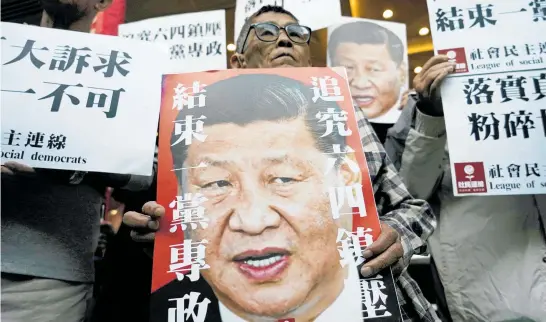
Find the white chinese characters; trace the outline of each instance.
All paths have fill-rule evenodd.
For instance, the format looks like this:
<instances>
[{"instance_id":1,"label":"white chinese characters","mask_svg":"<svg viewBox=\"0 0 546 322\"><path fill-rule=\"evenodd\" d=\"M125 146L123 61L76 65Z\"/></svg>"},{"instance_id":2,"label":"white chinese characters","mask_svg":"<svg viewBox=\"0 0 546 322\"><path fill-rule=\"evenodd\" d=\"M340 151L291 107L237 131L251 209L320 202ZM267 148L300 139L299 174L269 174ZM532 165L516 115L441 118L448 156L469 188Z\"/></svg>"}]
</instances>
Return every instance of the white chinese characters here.
<instances>
[{"instance_id":1,"label":"white chinese characters","mask_svg":"<svg viewBox=\"0 0 546 322\"><path fill-rule=\"evenodd\" d=\"M183 322L190 321L199 322L204 322L206 317L208 306L211 302L208 298L204 298L201 302L198 302L199 297L201 294L197 292L191 292L185 295L181 298L168 299L172 301L176 302L176 307L172 307L168 309L168 322Z\"/></svg>"},{"instance_id":2,"label":"white chinese characters","mask_svg":"<svg viewBox=\"0 0 546 322\"><path fill-rule=\"evenodd\" d=\"M338 83L338 80L329 76L323 77L311 77L313 88L312 88L314 95L312 99L314 103L319 99L326 101L343 101L345 97L341 94L341 90Z\"/></svg>"},{"instance_id":3,"label":"white chinese characters","mask_svg":"<svg viewBox=\"0 0 546 322\"><path fill-rule=\"evenodd\" d=\"M184 108L191 109L195 107L205 107L206 100L205 89L206 84L202 84L198 81L194 81L191 88L186 87L182 84L178 84L174 89L175 93L173 96L173 109L177 109L180 110Z\"/></svg>"},{"instance_id":4,"label":"white chinese characters","mask_svg":"<svg viewBox=\"0 0 546 322\"><path fill-rule=\"evenodd\" d=\"M373 237L371 234L372 230L370 228L364 229L364 227L358 227L356 232L350 232L344 229L338 229L338 234L336 240L338 244L338 249L341 258L340 263L342 267L344 267L349 264L356 266L360 265L365 261L362 255L364 249L373 243Z\"/></svg>"},{"instance_id":5,"label":"white chinese characters","mask_svg":"<svg viewBox=\"0 0 546 322\"><path fill-rule=\"evenodd\" d=\"M187 193L182 196L178 196L168 205L173 211L170 232L175 233L180 225L183 231L187 230L188 228L195 229L199 226L204 229L208 227L208 218L205 217L205 212L204 207L200 205L207 200L202 194L198 194L192 195L191 193Z\"/></svg>"},{"instance_id":6,"label":"white chinese characters","mask_svg":"<svg viewBox=\"0 0 546 322\"><path fill-rule=\"evenodd\" d=\"M354 207L358 208L358 214L362 217L366 217L366 212L363 193L361 184L355 184L350 186L334 187L329 187L329 193L332 215L334 219L338 219L342 215L352 215L356 213L352 211L347 212L342 212L343 206L346 205L350 207Z\"/></svg>"},{"instance_id":7,"label":"white chinese characters","mask_svg":"<svg viewBox=\"0 0 546 322\"><path fill-rule=\"evenodd\" d=\"M170 247L170 268L169 273L175 273L178 280L182 280L186 276L193 282L197 281L200 277L199 270L211 268L205 262L205 253L207 240L203 240L199 242L194 242L190 239L185 239L182 244L172 245Z\"/></svg>"},{"instance_id":8,"label":"white chinese characters","mask_svg":"<svg viewBox=\"0 0 546 322\"><path fill-rule=\"evenodd\" d=\"M375 277L368 279L361 280L360 282L363 307L363 316L365 320L368 319L382 317L388 317L393 315L387 310L387 295L382 291L386 289L385 284L381 275L376 275Z\"/></svg>"}]
</instances>

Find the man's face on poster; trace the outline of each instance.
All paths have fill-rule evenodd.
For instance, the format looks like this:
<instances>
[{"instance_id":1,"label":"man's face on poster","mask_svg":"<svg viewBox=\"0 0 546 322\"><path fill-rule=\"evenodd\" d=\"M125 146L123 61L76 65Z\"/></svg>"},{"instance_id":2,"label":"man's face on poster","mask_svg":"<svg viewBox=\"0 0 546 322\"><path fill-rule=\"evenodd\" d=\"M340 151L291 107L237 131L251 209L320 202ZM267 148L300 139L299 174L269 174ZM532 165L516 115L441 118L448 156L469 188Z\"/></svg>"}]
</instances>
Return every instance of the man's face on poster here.
<instances>
[{"instance_id":1,"label":"man's face on poster","mask_svg":"<svg viewBox=\"0 0 546 322\"><path fill-rule=\"evenodd\" d=\"M386 44L360 44L348 42L338 44L333 58L335 66L341 66L346 67L352 96L355 102L366 114L369 119L377 118L390 110L397 102L401 93L401 89L404 84L407 71L404 62L399 65L392 59Z\"/></svg>"},{"instance_id":2,"label":"man's face on poster","mask_svg":"<svg viewBox=\"0 0 546 322\"><path fill-rule=\"evenodd\" d=\"M330 208L328 188L346 185L350 180L349 170L342 166L325 174L328 158L316 146L315 140L302 118L292 120L274 121L260 121L241 126L232 123L206 126L204 132L207 136L204 142L193 142L189 148L186 164L206 163L208 167L191 169L186 183L190 193L202 193L208 200L202 204L205 208L205 216L210 220L207 228L194 230L192 234L192 240L208 240L205 261L211 268L200 271L222 303L233 310L256 316L268 316L275 317L297 312L301 305L313 301L310 305L317 305L329 294L338 294L343 286L344 272L340 265L336 242L338 226L351 230L352 222L349 216L334 221ZM338 289L331 289L332 281L339 281ZM350 208L341 211L350 212Z\"/></svg>"}]
</instances>

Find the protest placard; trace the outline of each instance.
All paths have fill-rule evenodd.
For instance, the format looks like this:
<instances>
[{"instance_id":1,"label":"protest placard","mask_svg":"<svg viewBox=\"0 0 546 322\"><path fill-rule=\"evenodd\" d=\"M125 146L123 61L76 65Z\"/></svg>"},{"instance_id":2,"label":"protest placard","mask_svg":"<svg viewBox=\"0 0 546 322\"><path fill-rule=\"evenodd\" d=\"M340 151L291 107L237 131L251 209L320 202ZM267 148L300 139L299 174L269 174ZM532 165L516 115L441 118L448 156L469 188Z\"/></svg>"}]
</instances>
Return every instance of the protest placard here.
<instances>
[{"instance_id":1,"label":"protest placard","mask_svg":"<svg viewBox=\"0 0 546 322\"><path fill-rule=\"evenodd\" d=\"M495 1L469 0L427 0L435 51L448 56L456 65L456 71L444 81L441 92L445 116L455 195L509 195L546 193L546 32L546 2L527 0L499 0Z\"/></svg>"},{"instance_id":2,"label":"protest placard","mask_svg":"<svg viewBox=\"0 0 546 322\"><path fill-rule=\"evenodd\" d=\"M2 164L8 161L15 161L32 167L117 173L149 175L152 169L161 91L161 72L154 61L164 59L163 52L152 45L114 37L2 22L1 112L2 138Z\"/></svg>"},{"instance_id":3,"label":"protest placard","mask_svg":"<svg viewBox=\"0 0 546 322\"><path fill-rule=\"evenodd\" d=\"M119 36L134 39L153 42L168 52L168 61L165 65L164 73L196 72L201 71L226 69L226 33L225 10L216 10L212 11L195 12L148 19L140 21L123 24L119 26Z\"/></svg>"},{"instance_id":4,"label":"protest placard","mask_svg":"<svg viewBox=\"0 0 546 322\"><path fill-rule=\"evenodd\" d=\"M358 18L343 17L341 24L328 27L328 39L327 56L328 66L341 66L347 69L351 93L354 102L366 115L372 123L379 123L394 124L401 114L400 103L402 96L407 92L409 83L406 28L406 24Z\"/></svg>"},{"instance_id":5,"label":"protest placard","mask_svg":"<svg viewBox=\"0 0 546 322\"><path fill-rule=\"evenodd\" d=\"M155 239L151 306L151 322L175 322L300 321L312 317L317 321L402 321L390 267L374 276L363 278L359 269L364 261L363 250L379 236L380 228L372 185L352 103L343 69L337 71L329 68L231 70L212 73L165 75L160 129L158 183L158 200L167 210Z\"/></svg>"}]
</instances>

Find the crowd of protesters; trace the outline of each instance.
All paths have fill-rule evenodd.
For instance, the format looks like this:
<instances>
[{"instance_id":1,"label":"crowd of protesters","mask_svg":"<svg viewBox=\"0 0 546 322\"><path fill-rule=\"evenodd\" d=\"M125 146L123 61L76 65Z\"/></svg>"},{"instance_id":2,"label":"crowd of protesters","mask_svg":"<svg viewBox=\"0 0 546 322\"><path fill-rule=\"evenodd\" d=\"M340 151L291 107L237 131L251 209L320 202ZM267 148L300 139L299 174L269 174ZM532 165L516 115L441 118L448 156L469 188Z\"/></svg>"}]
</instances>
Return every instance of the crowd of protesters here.
<instances>
[{"instance_id":1,"label":"crowd of protesters","mask_svg":"<svg viewBox=\"0 0 546 322\"><path fill-rule=\"evenodd\" d=\"M453 195L443 107L438 89L445 77L456 70L446 56L438 55L429 59L412 83L413 90L402 103L403 112L397 123L379 138L356 103L360 136L367 156L382 225L382 233L369 250L362 274L371 275L386 267L393 266L404 321L546 321L546 195L534 195L458 198ZM154 234L166 210L155 201L157 160L151 177L29 168L23 164L8 161L1 167L1 272L1 316L4 321L40 322L53 321L147 321ZM237 41L237 49L230 60L233 69L250 68L311 67L309 38L297 40L281 28L299 23L297 17L280 7L266 6L255 13L243 27ZM88 32L95 15L109 6L112 0L42 0L44 11L40 27ZM407 271L411 257L426 250L432 255L431 281L440 287L433 306ZM114 188L113 198L125 204L123 223L117 232L100 219L101 204L106 187ZM394 74L401 61L387 41L375 35L374 44L390 58ZM276 26L275 41L263 41L259 36L266 23ZM274 59L279 50L288 54L288 59ZM96 256L98 247L107 250L103 256ZM372 83L361 86L377 86Z\"/></svg>"}]
</instances>

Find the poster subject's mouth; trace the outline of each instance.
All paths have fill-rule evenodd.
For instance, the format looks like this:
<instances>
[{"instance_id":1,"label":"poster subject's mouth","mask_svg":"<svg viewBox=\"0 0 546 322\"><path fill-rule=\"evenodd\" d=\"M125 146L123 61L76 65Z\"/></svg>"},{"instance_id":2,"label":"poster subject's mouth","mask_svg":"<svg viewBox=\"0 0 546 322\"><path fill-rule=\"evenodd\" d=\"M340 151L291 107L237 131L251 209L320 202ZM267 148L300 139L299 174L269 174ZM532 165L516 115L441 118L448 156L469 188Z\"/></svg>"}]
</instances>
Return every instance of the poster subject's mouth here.
<instances>
[{"instance_id":1,"label":"poster subject's mouth","mask_svg":"<svg viewBox=\"0 0 546 322\"><path fill-rule=\"evenodd\" d=\"M261 250L252 250L246 251L234 257L233 260L241 272L249 279L256 282L265 282L275 280L279 278L289 265L290 254L287 250L279 248L266 248Z\"/></svg>"}]
</instances>

